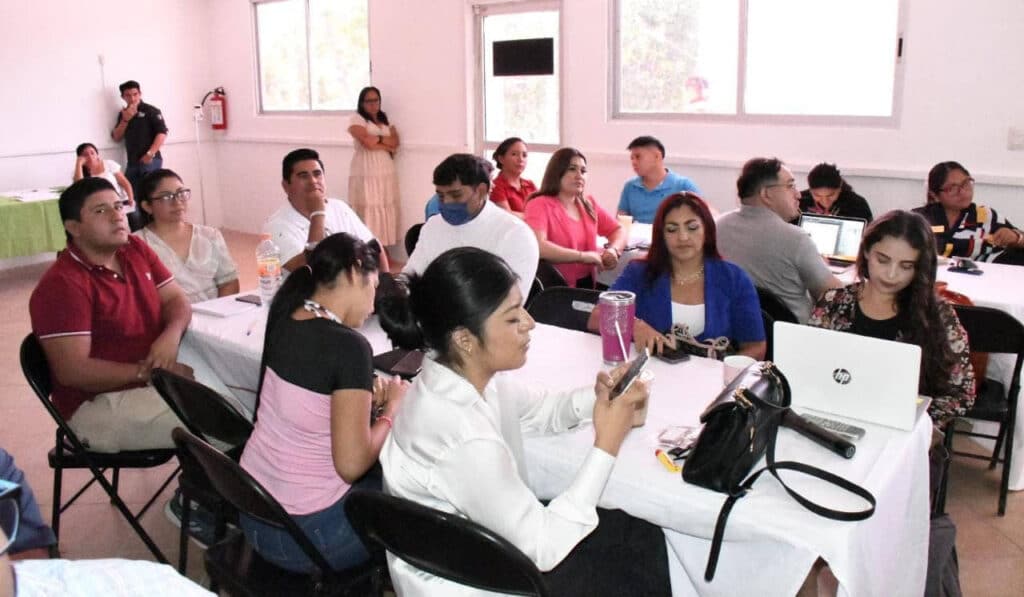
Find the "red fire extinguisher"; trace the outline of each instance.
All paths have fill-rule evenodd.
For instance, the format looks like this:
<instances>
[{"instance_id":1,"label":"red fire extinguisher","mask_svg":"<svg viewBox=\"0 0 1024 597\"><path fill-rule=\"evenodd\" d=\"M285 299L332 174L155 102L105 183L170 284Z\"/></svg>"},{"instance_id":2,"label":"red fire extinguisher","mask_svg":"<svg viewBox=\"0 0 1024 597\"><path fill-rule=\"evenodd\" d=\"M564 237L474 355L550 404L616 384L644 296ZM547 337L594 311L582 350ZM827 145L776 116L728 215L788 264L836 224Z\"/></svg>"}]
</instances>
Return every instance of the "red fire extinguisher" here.
<instances>
[{"instance_id":1,"label":"red fire extinguisher","mask_svg":"<svg viewBox=\"0 0 1024 597\"><path fill-rule=\"evenodd\" d=\"M225 130L227 127L227 100L225 91L223 87L218 87L207 94L207 98L204 98L204 103L209 102L210 110L210 121L213 130Z\"/></svg>"}]
</instances>

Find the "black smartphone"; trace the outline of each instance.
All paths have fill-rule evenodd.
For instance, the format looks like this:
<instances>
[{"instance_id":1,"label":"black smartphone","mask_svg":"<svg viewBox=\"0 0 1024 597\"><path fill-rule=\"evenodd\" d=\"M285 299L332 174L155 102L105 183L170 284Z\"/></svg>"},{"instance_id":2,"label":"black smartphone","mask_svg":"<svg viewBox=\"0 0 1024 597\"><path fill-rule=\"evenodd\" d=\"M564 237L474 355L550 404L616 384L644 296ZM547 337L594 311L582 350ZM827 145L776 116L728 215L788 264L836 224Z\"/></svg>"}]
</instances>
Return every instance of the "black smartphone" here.
<instances>
[{"instance_id":1,"label":"black smartphone","mask_svg":"<svg viewBox=\"0 0 1024 597\"><path fill-rule=\"evenodd\" d=\"M948 271L956 273L964 273L974 275L979 275L983 274L983 270L978 267L974 261L968 258L955 258L952 265L948 269Z\"/></svg>"},{"instance_id":2,"label":"black smartphone","mask_svg":"<svg viewBox=\"0 0 1024 597\"><path fill-rule=\"evenodd\" d=\"M660 352L654 355L658 359L671 364L674 364L686 361L690 359L691 355L685 351L679 348L673 349L665 345Z\"/></svg>"},{"instance_id":3,"label":"black smartphone","mask_svg":"<svg viewBox=\"0 0 1024 597\"><path fill-rule=\"evenodd\" d=\"M647 364L650 355L648 350L645 347L636 358L631 363L629 367L623 376L612 389L609 395L609 400L614 399L626 392L640 375Z\"/></svg>"},{"instance_id":4,"label":"black smartphone","mask_svg":"<svg viewBox=\"0 0 1024 597\"><path fill-rule=\"evenodd\" d=\"M249 303L257 306L261 306L262 302L260 297L256 295L248 294L250 295L242 295L235 297L235 300L242 302Z\"/></svg>"}]
</instances>

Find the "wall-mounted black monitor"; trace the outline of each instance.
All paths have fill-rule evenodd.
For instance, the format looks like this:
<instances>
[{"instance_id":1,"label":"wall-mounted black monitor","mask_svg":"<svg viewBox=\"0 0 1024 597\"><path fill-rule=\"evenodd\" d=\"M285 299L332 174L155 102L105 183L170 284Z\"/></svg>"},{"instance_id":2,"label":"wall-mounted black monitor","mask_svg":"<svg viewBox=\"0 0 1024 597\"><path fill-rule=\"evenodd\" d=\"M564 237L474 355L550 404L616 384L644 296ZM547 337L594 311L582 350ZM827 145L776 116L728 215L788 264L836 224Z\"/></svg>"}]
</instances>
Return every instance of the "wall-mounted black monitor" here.
<instances>
[{"instance_id":1,"label":"wall-mounted black monitor","mask_svg":"<svg viewBox=\"0 0 1024 597\"><path fill-rule=\"evenodd\" d=\"M553 38L535 38L514 40L498 41L493 43L493 76L554 75L554 65Z\"/></svg>"}]
</instances>

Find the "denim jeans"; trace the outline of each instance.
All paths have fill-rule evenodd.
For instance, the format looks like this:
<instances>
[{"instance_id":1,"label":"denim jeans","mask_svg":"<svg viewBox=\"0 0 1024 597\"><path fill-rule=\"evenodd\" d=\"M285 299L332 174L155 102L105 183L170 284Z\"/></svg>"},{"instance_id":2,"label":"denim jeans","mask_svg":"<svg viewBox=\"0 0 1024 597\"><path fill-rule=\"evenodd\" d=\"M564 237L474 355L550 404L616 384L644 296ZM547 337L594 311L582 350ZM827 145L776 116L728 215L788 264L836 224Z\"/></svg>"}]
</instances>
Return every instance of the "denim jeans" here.
<instances>
[{"instance_id":1,"label":"denim jeans","mask_svg":"<svg viewBox=\"0 0 1024 597\"><path fill-rule=\"evenodd\" d=\"M154 157L149 164L144 164L140 162L127 164L124 173L132 187L133 194L136 202L136 210L132 213L128 214L129 223L132 231L137 230L143 226L143 222L141 214L141 207L139 206L141 182L144 177L149 173L162 168L162 157Z\"/></svg>"},{"instance_id":2,"label":"denim jeans","mask_svg":"<svg viewBox=\"0 0 1024 597\"><path fill-rule=\"evenodd\" d=\"M347 519L344 509L344 502L353 489L381 491L382 481L379 467L374 467L335 503L321 511L305 515L293 515L292 518L335 570L341 570L361 564L369 560L370 555ZM243 514L240 518L240 524L249 542L264 559L282 568L300 573L311 573L316 567L286 530L267 525Z\"/></svg>"}]
</instances>

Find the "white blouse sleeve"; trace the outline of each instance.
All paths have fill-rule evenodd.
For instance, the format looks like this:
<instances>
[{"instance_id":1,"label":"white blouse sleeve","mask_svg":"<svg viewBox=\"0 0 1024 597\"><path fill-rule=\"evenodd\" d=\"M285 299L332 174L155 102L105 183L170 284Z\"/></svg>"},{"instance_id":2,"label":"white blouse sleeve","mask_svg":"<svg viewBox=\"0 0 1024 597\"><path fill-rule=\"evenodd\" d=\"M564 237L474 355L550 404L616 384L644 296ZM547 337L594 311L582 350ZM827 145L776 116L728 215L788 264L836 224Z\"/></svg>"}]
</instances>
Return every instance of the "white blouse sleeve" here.
<instances>
[{"instance_id":1,"label":"white blouse sleeve","mask_svg":"<svg viewBox=\"0 0 1024 597\"><path fill-rule=\"evenodd\" d=\"M232 258L230 252L220 230L212 229L212 252L217 265L214 282L218 286L239 278L237 267Z\"/></svg>"},{"instance_id":2,"label":"white blouse sleeve","mask_svg":"<svg viewBox=\"0 0 1024 597\"><path fill-rule=\"evenodd\" d=\"M504 390L503 395L517 397L516 405L522 431L532 433L558 433L574 427L583 421L592 418L593 406L596 396L593 387L582 387L570 392L542 390L514 382L517 387L515 391Z\"/></svg>"},{"instance_id":3,"label":"white blouse sleeve","mask_svg":"<svg viewBox=\"0 0 1024 597\"><path fill-rule=\"evenodd\" d=\"M353 113L349 119L349 127L353 126L357 126L365 128L367 127L367 121L358 113Z\"/></svg>"},{"instance_id":4,"label":"white blouse sleeve","mask_svg":"<svg viewBox=\"0 0 1024 597\"><path fill-rule=\"evenodd\" d=\"M591 449L570 486L547 506L542 505L518 475L515 461L507 448L499 440L477 439L459 445L437 463L430 480L430 491L455 507L461 514L501 535L522 551L543 571L552 570L598 525L596 506L616 459L597 448Z\"/></svg>"}]
</instances>

